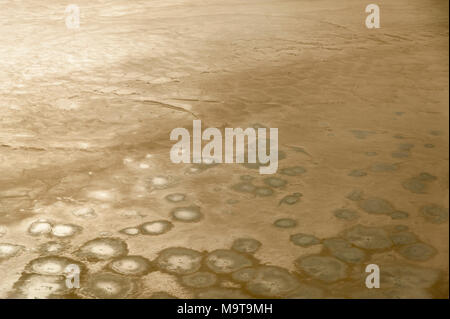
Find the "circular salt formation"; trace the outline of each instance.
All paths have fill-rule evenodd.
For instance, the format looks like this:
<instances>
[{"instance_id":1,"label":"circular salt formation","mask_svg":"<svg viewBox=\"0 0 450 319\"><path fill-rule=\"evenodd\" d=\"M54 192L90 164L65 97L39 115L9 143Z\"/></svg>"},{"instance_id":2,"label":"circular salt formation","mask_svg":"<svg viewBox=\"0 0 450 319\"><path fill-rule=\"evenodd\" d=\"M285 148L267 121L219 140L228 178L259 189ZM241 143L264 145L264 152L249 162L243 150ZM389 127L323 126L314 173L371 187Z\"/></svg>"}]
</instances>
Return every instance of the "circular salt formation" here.
<instances>
[{"instance_id":1,"label":"circular salt formation","mask_svg":"<svg viewBox=\"0 0 450 319\"><path fill-rule=\"evenodd\" d=\"M244 268L232 273L232 279L238 282L248 282L256 277L257 270L254 268Z\"/></svg>"},{"instance_id":2,"label":"circular salt formation","mask_svg":"<svg viewBox=\"0 0 450 319\"><path fill-rule=\"evenodd\" d=\"M424 180L423 180L418 177L413 177L408 179L403 182L402 183L403 188L413 193L420 194L425 194L428 187Z\"/></svg>"},{"instance_id":3,"label":"circular salt formation","mask_svg":"<svg viewBox=\"0 0 450 319\"><path fill-rule=\"evenodd\" d=\"M52 230L52 225L50 222L44 221L36 221L31 224L28 229L28 233L33 236L39 236L49 234Z\"/></svg>"},{"instance_id":4,"label":"circular salt formation","mask_svg":"<svg viewBox=\"0 0 450 319\"><path fill-rule=\"evenodd\" d=\"M249 175L241 175L240 178L240 180L245 181L251 181L255 178L253 176Z\"/></svg>"},{"instance_id":5,"label":"circular salt formation","mask_svg":"<svg viewBox=\"0 0 450 319\"><path fill-rule=\"evenodd\" d=\"M25 271L30 273L34 273L42 275L65 275L68 271L67 266L71 265L75 265L82 269L82 264L72 259L64 257L54 256L47 256L45 257L40 257L33 260L25 267Z\"/></svg>"},{"instance_id":6,"label":"circular salt formation","mask_svg":"<svg viewBox=\"0 0 450 319\"><path fill-rule=\"evenodd\" d=\"M185 200L186 196L185 194L179 193L174 193L166 196L165 199L169 201L170 202L175 203L180 202Z\"/></svg>"},{"instance_id":7,"label":"circular salt formation","mask_svg":"<svg viewBox=\"0 0 450 319\"><path fill-rule=\"evenodd\" d=\"M82 228L79 226L71 224L58 224L54 226L53 226L51 234L55 237L63 238L67 237L71 237L78 233L82 231Z\"/></svg>"},{"instance_id":8,"label":"circular salt formation","mask_svg":"<svg viewBox=\"0 0 450 319\"><path fill-rule=\"evenodd\" d=\"M10 297L16 299L16 298L23 299L42 299L61 298L69 292L66 286L65 280L65 276L60 276L32 274L23 274L20 278L14 285L14 290Z\"/></svg>"},{"instance_id":9,"label":"circular salt formation","mask_svg":"<svg viewBox=\"0 0 450 319\"><path fill-rule=\"evenodd\" d=\"M247 257L231 250L219 249L209 253L205 260L206 266L215 273L220 274L231 273L243 268L252 266L253 262Z\"/></svg>"},{"instance_id":10,"label":"circular salt formation","mask_svg":"<svg viewBox=\"0 0 450 319\"><path fill-rule=\"evenodd\" d=\"M391 214L396 211L395 210L393 206L387 201L383 199L379 198L369 198L359 203L360 208L370 214Z\"/></svg>"},{"instance_id":11,"label":"circular salt formation","mask_svg":"<svg viewBox=\"0 0 450 319\"><path fill-rule=\"evenodd\" d=\"M228 288L208 288L204 290L197 293L196 297L199 299L250 299L251 297L238 289Z\"/></svg>"},{"instance_id":12,"label":"circular salt formation","mask_svg":"<svg viewBox=\"0 0 450 319\"><path fill-rule=\"evenodd\" d=\"M391 287L401 287L410 289L425 288L430 288L438 281L441 276L441 272L439 270L427 268L423 268L415 266L403 264L399 265L385 265L381 270L381 275L380 277L382 286Z\"/></svg>"},{"instance_id":13,"label":"circular salt formation","mask_svg":"<svg viewBox=\"0 0 450 319\"><path fill-rule=\"evenodd\" d=\"M80 207L82 208L78 208L73 211L72 212L73 215L77 217L88 219L92 219L97 217L97 215L94 209L90 207Z\"/></svg>"},{"instance_id":14,"label":"circular salt formation","mask_svg":"<svg viewBox=\"0 0 450 319\"><path fill-rule=\"evenodd\" d=\"M249 182L240 182L240 183L233 185L231 188L235 191L243 193L252 193L255 191L256 187L252 184Z\"/></svg>"},{"instance_id":15,"label":"circular salt formation","mask_svg":"<svg viewBox=\"0 0 450 319\"><path fill-rule=\"evenodd\" d=\"M258 240L250 238L238 238L233 242L232 249L242 253L247 253L251 254L254 253L260 248L262 244Z\"/></svg>"},{"instance_id":16,"label":"circular salt formation","mask_svg":"<svg viewBox=\"0 0 450 319\"><path fill-rule=\"evenodd\" d=\"M420 211L425 220L431 223L438 224L440 224L448 221L449 219L449 210L445 208L435 204L424 205L420 210Z\"/></svg>"},{"instance_id":17,"label":"circular salt formation","mask_svg":"<svg viewBox=\"0 0 450 319\"><path fill-rule=\"evenodd\" d=\"M283 179L276 177L268 177L263 180L265 184L271 187L272 187L276 188L285 186L287 183L287 181Z\"/></svg>"},{"instance_id":18,"label":"circular salt formation","mask_svg":"<svg viewBox=\"0 0 450 319\"><path fill-rule=\"evenodd\" d=\"M316 255L309 255L311 256L301 257L295 261L295 264L298 269L304 273L310 276L325 282L334 282L343 279L347 276L348 267L344 263L337 259L332 257Z\"/></svg>"},{"instance_id":19,"label":"circular salt formation","mask_svg":"<svg viewBox=\"0 0 450 319\"><path fill-rule=\"evenodd\" d=\"M377 163L371 166L371 170L374 172L392 172L398 170L398 166L397 164L383 163ZM404 157L409 157L408 156L408 153L400 152L393 152L392 155L396 155L392 157L394 157L399 156L396 158L401 158L405 155L407 155L407 156Z\"/></svg>"},{"instance_id":20,"label":"circular salt formation","mask_svg":"<svg viewBox=\"0 0 450 319\"><path fill-rule=\"evenodd\" d=\"M127 244L120 239L116 238L97 238L87 242L80 247L76 254L80 257L95 261L104 260L123 256L127 255L128 251Z\"/></svg>"},{"instance_id":21,"label":"circular salt formation","mask_svg":"<svg viewBox=\"0 0 450 319\"><path fill-rule=\"evenodd\" d=\"M282 218L284 219L279 219L274 222L274 226L281 228L293 228L297 226L297 222L295 220L288 218Z\"/></svg>"},{"instance_id":22,"label":"circular salt formation","mask_svg":"<svg viewBox=\"0 0 450 319\"><path fill-rule=\"evenodd\" d=\"M174 225L170 222L165 220L159 220L157 221L147 222L140 225L139 228L141 233L145 235L160 235L165 233L169 231L173 226Z\"/></svg>"},{"instance_id":23,"label":"circular salt formation","mask_svg":"<svg viewBox=\"0 0 450 319\"><path fill-rule=\"evenodd\" d=\"M115 259L108 264L108 268L120 274L125 275L142 276L147 274L153 269L149 260L141 256L126 256L124 257L120 257Z\"/></svg>"},{"instance_id":24,"label":"circular salt formation","mask_svg":"<svg viewBox=\"0 0 450 319\"><path fill-rule=\"evenodd\" d=\"M356 189L354 190L346 196L346 198L353 201L357 201L361 200L363 195L363 191L358 189Z\"/></svg>"},{"instance_id":25,"label":"circular salt formation","mask_svg":"<svg viewBox=\"0 0 450 319\"><path fill-rule=\"evenodd\" d=\"M299 233L290 236L290 241L296 245L303 247L307 247L321 243L320 242L320 240L316 237L315 236L301 233Z\"/></svg>"},{"instance_id":26,"label":"circular salt formation","mask_svg":"<svg viewBox=\"0 0 450 319\"><path fill-rule=\"evenodd\" d=\"M418 178L422 181L426 182L430 182L438 179L437 178L437 177L426 172L424 172L420 173L417 177Z\"/></svg>"},{"instance_id":27,"label":"circular salt formation","mask_svg":"<svg viewBox=\"0 0 450 319\"><path fill-rule=\"evenodd\" d=\"M425 261L433 257L438 252L434 248L426 244L422 243L413 243L415 244L406 245L399 248L398 251L402 256L410 260L417 261Z\"/></svg>"},{"instance_id":28,"label":"circular salt formation","mask_svg":"<svg viewBox=\"0 0 450 319\"><path fill-rule=\"evenodd\" d=\"M339 209L334 211L334 214L337 218L349 221L356 220L359 216L357 212L353 210L349 209Z\"/></svg>"},{"instance_id":29,"label":"circular salt formation","mask_svg":"<svg viewBox=\"0 0 450 319\"><path fill-rule=\"evenodd\" d=\"M280 205L282 204L293 205L297 203L300 199L302 196L302 194L300 193L295 193L288 195L282 198L279 203Z\"/></svg>"},{"instance_id":30,"label":"circular salt formation","mask_svg":"<svg viewBox=\"0 0 450 319\"><path fill-rule=\"evenodd\" d=\"M197 272L192 274L186 275L181 278L181 283L186 286L192 288L205 288L210 287L216 284L217 280L217 276L215 274L208 272Z\"/></svg>"},{"instance_id":31,"label":"circular salt formation","mask_svg":"<svg viewBox=\"0 0 450 319\"><path fill-rule=\"evenodd\" d=\"M151 183L153 188L159 189L163 189L168 187L170 182L168 178L163 176L157 176L153 178L152 177Z\"/></svg>"},{"instance_id":32,"label":"circular salt formation","mask_svg":"<svg viewBox=\"0 0 450 319\"><path fill-rule=\"evenodd\" d=\"M109 202L107 201L112 201L115 199L116 195L116 194L114 191L110 190L93 190L87 192L87 197L100 201Z\"/></svg>"},{"instance_id":33,"label":"circular salt formation","mask_svg":"<svg viewBox=\"0 0 450 319\"><path fill-rule=\"evenodd\" d=\"M333 256L345 262L352 263L359 263L363 262L366 258L366 253L362 250L358 248L354 247L348 242L342 239L338 238L331 238L323 241L324 246L328 249Z\"/></svg>"},{"instance_id":34,"label":"circular salt formation","mask_svg":"<svg viewBox=\"0 0 450 319\"><path fill-rule=\"evenodd\" d=\"M180 221L183 222L197 222L201 220L203 216L203 215L200 211L200 207L196 206L191 206L187 207L179 207L172 210L171 214L174 220Z\"/></svg>"},{"instance_id":35,"label":"circular salt formation","mask_svg":"<svg viewBox=\"0 0 450 319\"><path fill-rule=\"evenodd\" d=\"M405 212L401 211L396 211L390 214L390 215L392 219L405 219L409 217L409 214Z\"/></svg>"},{"instance_id":36,"label":"circular salt formation","mask_svg":"<svg viewBox=\"0 0 450 319\"><path fill-rule=\"evenodd\" d=\"M423 180L418 177L413 177L406 180L402 183L402 186L407 190L413 193L420 194L424 194L427 187Z\"/></svg>"},{"instance_id":37,"label":"circular salt formation","mask_svg":"<svg viewBox=\"0 0 450 319\"><path fill-rule=\"evenodd\" d=\"M254 191L255 195L258 196L263 197L270 196L274 193L272 189L268 187L260 186L261 187L256 187Z\"/></svg>"},{"instance_id":38,"label":"circular salt formation","mask_svg":"<svg viewBox=\"0 0 450 319\"><path fill-rule=\"evenodd\" d=\"M354 245L360 248L371 250L379 250L391 248L392 244L387 232L383 229L374 227L369 227L358 225L345 232L344 237L350 242Z\"/></svg>"},{"instance_id":39,"label":"circular salt formation","mask_svg":"<svg viewBox=\"0 0 450 319\"><path fill-rule=\"evenodd\" d=\"M301 175L305 173L306 173L306 169L302 167L298 166L294 166L296 167L285 168L281 169L280 173L284 175L292 176L296 176Z\"/></svg>"},{"instance_id":40,"label":"circular salt formation","mask_svg":"<svg viewBox=\"0 0 450 319\"><path fill-rule=\"evenodd\" d=\"M23 251L25 247L24 246L6 243L0 243L0 261L6 259L16 256L22 251Z\"/></svg>"},{"instance_id":41,"label":"circular salt formation","mask_svg":"<svg viewBox=\"0 0 450 319\"><path fill-rule=\"evenodd\" d=\"M79 292L81 296L90 298L107 299L116 299L129 298L136 292L137 284L134 280L130 280L130 278L124 277L110 273L99 273L91 275L88 279L86 283L82 286L83 288Z\"/></svg>"},{"instance_id":42,"label":"circular salt formation","mask_svg":"<svg viewBox=\"0 0 450 319\"><path fill-rule=\"evenodd\" d=\"M140 230L138 228L134 227L128 227L130 228L126 228L119 231L121 233L126 234L124 235L134 236L138 235L140 232Z\"/></svg>"},{"instance_id":43,"label":"circular salt formation","mask_svg":"<svg viewBox=\"0 0 450 319\"><path fill-rule=\"evenodd\" d=\"M253 278L247 282L246 289L252 294L258 297L273 298L281 297L297 288L299 284L297 279L286 270L282 268L273 266L262 266L255 268L256 272Z\"/></svg>"},{"instance_id":44,"label":"circular salt formation","mask_svg":"<svg viewBox=\"0 0 450 319\"><path fill-rule=\"evenodd\" d=\"M390 238L394 244L395 245L406 245L415 243L418 241L415 234L411 232L403 231L405 232L398 232L390 235Z\"/></svg>"},{"instance_id":45,"label":"circular salt formation","mask_svg":"<svg viewBox=\"0 0 450 319\"><path fill-rule=\"evenodd\" d=\"M182 275L190 274L198 271L201 266L202 256L200 252L187 248L179 247L173 247L162 250L159 254L156 260L156 265L160 270L168 272L173 274Z\"/></svg>"}]
</instances>

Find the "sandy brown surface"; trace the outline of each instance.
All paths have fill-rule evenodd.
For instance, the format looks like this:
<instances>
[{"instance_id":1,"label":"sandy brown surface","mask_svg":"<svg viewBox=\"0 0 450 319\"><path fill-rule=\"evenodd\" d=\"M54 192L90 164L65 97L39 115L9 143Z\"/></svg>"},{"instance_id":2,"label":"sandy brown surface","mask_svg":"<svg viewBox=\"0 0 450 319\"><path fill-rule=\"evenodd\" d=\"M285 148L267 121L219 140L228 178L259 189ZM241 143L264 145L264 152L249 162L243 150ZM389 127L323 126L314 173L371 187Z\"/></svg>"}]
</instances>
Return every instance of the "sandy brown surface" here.
<instances>
[{"instance_id":1,"label":"sandy brown surface","mask_svg":"<svg viewBox=\"0 0 450 319\"><path fill-rule=\"evenodd\" d=\"M366 3L359 0L304 0L288 1L268 0L74 1L81 8L81 29L69 31L64 23L66 4L41 0L33 1L2 1L0 9L0 275L0 298L100 297L146 298L162 296L161 292L182 298L205 297L356 298L448 298L449 227L448 222L448 104L448 0L380 0L381 28L369 30L364 26ZM285 156L273 181L242 164L212 165L174 164L169 161L170 131L177 127L191 128L193 119L201 119L205 127L250 127L256 125L278 128L280 149ZM110 261L127 254L141 256L150 261L144 273L132 276L111 267ZM83 265L81 289L64 289L59 268L68 261ZM126 235L121 230L157 220L169 220L171 228L159 235ZM365 265L375 263L381 268L381 288L366 289ZM184 222L173 217L174 208L195 206L202 214L198 221ZM252 238L261 244L256 251L238 252L230 249L237 238ZM83 253L83 244L96 238L105 238L96 252L112 256L101 258ZM164 262L162 250L171 247L191 248L199 253L182 250ZM236 280L236 271L253 271L254 279ZM166 199L167 194L184 193L184 201L175 203ZM239 191L240 182L260 187L249 193ZM203 287L186 275L192 272L205 280ZM273 225L278 219L287 219L287 229ZM41 221L40 233L31 231L34 222ZM296 234L310 235L303 241L296 241ZM284 200L289 194L298 200L294 203ZM127 260L132 266L145 259ZM49 252L48 243L59 249ZM38 260L49 254L57 257Z\"/></svg>"}]
</instances>

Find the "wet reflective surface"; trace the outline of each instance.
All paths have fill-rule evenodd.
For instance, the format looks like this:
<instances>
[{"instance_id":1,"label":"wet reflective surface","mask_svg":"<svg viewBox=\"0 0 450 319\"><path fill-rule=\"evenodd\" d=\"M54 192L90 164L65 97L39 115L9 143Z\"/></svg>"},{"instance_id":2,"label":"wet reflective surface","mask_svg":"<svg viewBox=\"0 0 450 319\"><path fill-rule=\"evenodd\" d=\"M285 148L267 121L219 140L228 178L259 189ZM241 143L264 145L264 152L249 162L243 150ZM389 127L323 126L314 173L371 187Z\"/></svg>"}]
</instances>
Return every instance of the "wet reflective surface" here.
<instances>
[{"instance_id":1,"label":"wet reflective surface","mask_svg":"<svg viewBox=\"0 0 450 319\"><path fill-rule=\"evenodd\" d=\"M81 29L71 31L65 27L65 5L40 0L29 3L8 0L0 12L0 113L0 298L448 298L448 4L444 1L378 1L382 11L381 29L369 30L363 25L366 15L360 1L214 1L210 0L136 1L75 1L81 11ZM280 159L276 175L260 175L256 164L171 164L169 131L177 127L192 128L193 119L201 119L204 127L278 127ZM380 266L380 289L368 289L365 284L368 264ZM67 287L66 266L75 264L81 271L79 288Z\"/></svg>"}]
</instances>

